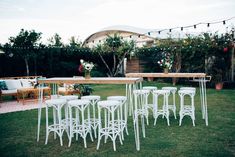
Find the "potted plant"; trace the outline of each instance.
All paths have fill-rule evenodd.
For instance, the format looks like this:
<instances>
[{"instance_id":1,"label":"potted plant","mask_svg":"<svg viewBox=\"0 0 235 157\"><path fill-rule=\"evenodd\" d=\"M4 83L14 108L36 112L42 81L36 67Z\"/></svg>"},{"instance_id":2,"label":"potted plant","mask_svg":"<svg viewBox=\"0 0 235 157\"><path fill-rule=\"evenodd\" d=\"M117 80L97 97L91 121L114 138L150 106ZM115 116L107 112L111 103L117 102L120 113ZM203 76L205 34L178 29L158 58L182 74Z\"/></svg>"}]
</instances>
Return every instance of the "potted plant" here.
<instances>
[{"instance_id":1,"label":"potted plant","mask_svg":"<svg viewBox=\"0 0 235 157\"><path fill-rule=\"evenodd\" d=\"M76 84L74 86L74 90L79 90L80 92L80 96L90 95L93 91L93 88L88 85Z\"/></svg>"},{"instance_id":2,"label":"potted plant","mask_svg":"<svg viewBox=\"0 0 235 157\"><path fill-rule=\"evenodd\" d=\"M218 71L213 75L213 80L215 84L215 89L217 90L221 90L223 87L223 82L222 75L223 71L220 69L218 69L214 71Z\"/></svg>"},{"instance_id":3,"label":"potted plant","mask_svg":"<svg viewBox=\"0 0 235 157\"><path fill-rule=\"evenodd\" d=\"M86 62L82 59L81 58L80 63L81 63L78 70L79 70L80 73L82 73L84 69L85 75L85 79L90 79L91 77L91 75L90 75L92 68L93 70L94 64L91 62Z\"/></svg>"},{"instance_id":4,"label":"potted plant","mask_svg":"<svg viewBox=\"0 0 235 157\"><path fill-rule=\"evenodd\" d=\"M162 59L161 60L157 62L163 69L165 74L167 74L170 69L172 68L173 62L173 55L172 55L168 52L162 52Z\"/></svg>"}]
</instances>

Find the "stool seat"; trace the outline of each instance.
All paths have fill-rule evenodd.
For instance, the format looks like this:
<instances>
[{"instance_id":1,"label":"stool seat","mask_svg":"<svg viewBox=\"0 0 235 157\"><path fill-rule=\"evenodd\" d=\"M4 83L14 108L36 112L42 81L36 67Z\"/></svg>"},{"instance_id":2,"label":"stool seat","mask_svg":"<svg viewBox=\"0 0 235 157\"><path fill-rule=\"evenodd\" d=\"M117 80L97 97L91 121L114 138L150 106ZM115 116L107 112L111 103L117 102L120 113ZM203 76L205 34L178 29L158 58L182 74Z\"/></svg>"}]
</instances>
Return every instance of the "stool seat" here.
<instances>
[{"instance_id":1,"label":"stool seat","mask_svg":"<svg viewBox=\"0 0 235 157\"><path fill-rule=\"evenodd\" d=\"M61 96L58 98L62 99L66 99L67 101L72 100L78 99L78 96L76 95L64 95L66 96Z\"/></svg>"},{"instance_id":2,"label":"stool seat","mask_svg":"<svg viewBox=\"0 0 235 157\"><path fill-rule=\"evenodd\" d=\"M177 92L180 94L184 94L185 96L185 94L192 95L190 94L195 95L196 90L194 89L181 89Z\"/></svg>"},{"instance_id":3,"label":"stool seat","mask_svg":"<svg viewBox=\"0 0 235 157\"><path fill-rule=\"evenodd\" d=\"M106 108L107 107L115 106L120 104L120 102L116 100L102 100L104 101L99 101L98 104L98 106Z\"/></svg>"},{"instance_id":4,"label":"stool seat","mask_svg":"<svg viewBox=\"0 0 235 157\"><path fill-rule=\"evenodd\" d=\"M192 87L181 87L180 90L192 90L196 91L196 88Z\"/></svg>"},{"instance_id":5,"label":"stool seat","mask_svg":"<svg viewBox=\"0 0 235 157\"><path fill-rule=\"evenodd\" d=\"M146 89L141 89L143 90L139 89L141 90L134 90L133 93L138 95L139 94L149 94L150 91Z\"/></svg>"},{"instance_id":6,"label":"stool seat","mask_svg":"<svg viewBox=\"0 0 235 157\"><path fill-rule=\"evenodd\" d=\"M155 90L158 88L154 86L146 86L142 88L145 90L152 90L150 91Z\"/></svg>"},{"instance_id":7,"label":"stool seat","mask_svg":"<svg viewBox=\"0 0 235 157\"><path fill-rule=\"evenodd\" d=\"M71 106L79 106L88 104L91 102L88 100L83 100L77 99L79 100L72 100L68 102L68 105Z\"/></svg>"},{"instance_id":8,"label":"stool seat","mask_svg":"<svg viewBox=\"0 0 235 157\"><path fill-rule=\"evenodd\" d=\"M127 100L126 96L111 96L107 97L107 100L113 100L122 101L126 101Z\"/></svg>"},{"instance_id":9,"label":"stool seat","mask_svg":"<svg viewBox=\"0 0 235 157\"><path fill-rule=\"evenodd\" d=\"M85 99L92 100L96 99L100 100L100 96L96 95L90 95L88 96L82 96L81 99Z\"/></svg>"},{"instance_id":10,"label":"stool seat","mask_svg":"<svg viewBox=\"0 0 235 157\"><path fill-rule=\"evenodd\" d=\"M170 90L172 92L176 92L177 90L177 88L175 87L162 87L163 90Z\"/></svg>"},{"instance_id":11,"label":"stool seat","mask_svg":"<svg viewBox=\"0 0 235 157\"><path fill-rule=\"evenodd\" d=\"M153 91L153 94L159 94L163 95L164 94L168 94L169 96L170 92L171 91L167 90L161 89L163 90L157 90Z\"/></svg>"},{"instance_id":12,"label":"stool seat","mask_svg":"<svg viewBox=\"0 0 235 157\"><path fill-rule=\"evenodd\" d=\"M62 105L66 104L67 100L66 102L66 99L60 99L56 98L58 99L53 99L47 100L44 102L48 105Z\"/></svg>"}]
</instances>

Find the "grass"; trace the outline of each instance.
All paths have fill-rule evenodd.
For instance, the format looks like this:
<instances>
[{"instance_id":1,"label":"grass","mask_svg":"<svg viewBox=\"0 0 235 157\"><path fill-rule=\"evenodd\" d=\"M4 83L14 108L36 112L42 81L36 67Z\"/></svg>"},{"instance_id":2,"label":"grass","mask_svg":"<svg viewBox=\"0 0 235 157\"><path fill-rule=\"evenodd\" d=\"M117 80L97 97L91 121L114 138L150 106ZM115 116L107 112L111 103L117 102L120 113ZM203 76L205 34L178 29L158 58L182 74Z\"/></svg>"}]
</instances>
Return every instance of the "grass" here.
<instances>
[{"instance_id":1,"label":"grass","mask_svg":"<svg viewBox=\"0 0 235 157\"><path fill-rule=\"evenodd\" d=\"M220 156L235 156L235 90L227 90L217 91L213 89L207 89L209 122L209 126L206 126L201 114L199 95L198 91L195 99L196 109L196 127L192 126L191 118L185 117L181 127L178 126L179 115L177 120L175 120L171 113L170 122L170 126L168 127L165 119L158 119L156 126L153 126L153 119L151 115L149 117L150 121L150 125L146 127L146 138L140 137L141 150L136 152L134 137L132 118L130 116L128 121L129 136L125 135L125 139L122 146L117 139L117 151L113 152L112 143L110 140L105 144L101 141L100 149L96 151L97 139L93 143L87 137L88 148L83 148L83 142L80 137L78 141L73 140L71 147L67 148L68 140L66 136L64 136L64 146L60 146L58 138L54 141L51 133L48 144L44 146L45 138L45 112L43 112L42 117L43 117L41 131L40 141L36 143L37 121L37 110L26 111L22 112L3 114L0 115L0 151L1 157L6 156L60 156L64 157L87 156L101 157L110 156L118 157L151 156ZM101 95L102 99L112 95L124 95L125 90L125 86L119 85L98 85L94 86L94 94ZM169 86L168 84L153 82L144 82L144 85L157 85L158 87ZM179 110L179 99L177 95L177 114Z\"/></svg>"}]
</instances>

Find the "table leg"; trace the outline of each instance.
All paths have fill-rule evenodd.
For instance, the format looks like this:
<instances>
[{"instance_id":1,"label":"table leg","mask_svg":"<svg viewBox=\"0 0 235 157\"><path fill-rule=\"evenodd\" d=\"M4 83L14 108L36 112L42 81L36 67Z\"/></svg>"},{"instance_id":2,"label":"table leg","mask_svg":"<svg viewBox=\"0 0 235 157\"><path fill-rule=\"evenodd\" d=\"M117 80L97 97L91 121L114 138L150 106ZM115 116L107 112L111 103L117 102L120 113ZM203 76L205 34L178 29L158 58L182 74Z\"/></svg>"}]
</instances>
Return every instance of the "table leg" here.
<instances>
[{"instance_id":1,"label":"table leg","mask_svg":"<svg viewBox=\"0 0 235 157\"><path fill-rule=\"evenodd\" d=\"M25 105L25 95L28 93L26 92L22 92L22 104Z\"/></svg>"},{"instance_id":2,"label":"table leg","mask_svg":"<svg viewBox=\"0 0 235 157\"><path fill-rule=\"evenodd\" d=\"M200 94L201 104L202 114L202 118L205 119L206 126L208 126L208 118L207 103L206 88L206 82L205 78L200 78L199 84L200 88Z\"/></svg>"},{"instance_id":3,"label":"table leg","mask_svg":"<svg viewBox=\"0 0 235 157\"><path fill-rule=\"evenodd\" d=\"M41 118L41 114L43 99L43 85L39 85L39 93L38 106L39 104L38 109L38 124L37 137L37 141L39 141L40 131Z\"/></svg>"},{"instance_id":4,"label":"table leg","mask_svg":"<svg viewBox=\"0 0 235 157\"><path fill-rule=\"evenodd\" d=\"M204 77L203 79L204 93L204 105L205 103L204 107L204 111L205 117L206 126L208 126L208 114L207 105L207 101L206 88L206 80Z\"/></svg>"}]
</instances>

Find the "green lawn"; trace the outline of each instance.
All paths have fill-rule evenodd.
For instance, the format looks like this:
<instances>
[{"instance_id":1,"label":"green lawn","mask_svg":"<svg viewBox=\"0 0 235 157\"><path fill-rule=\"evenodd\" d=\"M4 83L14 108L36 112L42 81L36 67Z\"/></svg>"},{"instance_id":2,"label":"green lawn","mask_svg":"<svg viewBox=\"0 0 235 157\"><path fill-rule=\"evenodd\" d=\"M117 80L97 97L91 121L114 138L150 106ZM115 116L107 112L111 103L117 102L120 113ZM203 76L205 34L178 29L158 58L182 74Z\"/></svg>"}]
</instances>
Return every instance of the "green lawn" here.
<instances>
[{"instance_id":1,"label":"green lawn","mask_svg":"<svg viewBox=\"0 0 235 157\"><path fill-rule=\"evenodd\" d=\"M209 122L209 126L206 126L201 114L199 95L199 90L197 90L197 94L195 99L196 107L196 125L194 128L192 125L191 119L187 117L183 119L182 127L178 126L179 115L177 120L175 120L171 113L170 122L170 126L167 126L166 119L159 118L156 126L153 126L153 119L151 115L149 117L150 121L150 125L146 127L146 138L141 137L140 142L141 146L140 151L136 151L134 137L132 117L129 117L128 130L129 128L129 136L125 135L125 139L122 146L117 139L117 152L113 151L112 143L110 140L105 144L101 141L100 149L96 151L97 139L93 143L87 137L88 148L83 148L83 142L80 137L78 141L73 140L72 144L70 148L67 147L68 141L67 136L64 136L64 146L60 146L58 138L54 141L52 136L50 136L48 144L44 146L45 138L45 112L43 112L42 128L41 132L40 141L36 143L37 121L37 110L34 110L0 115L0 156L51 156L103 156L134 156L144 157L151 156L227 156L235 156L235 90L227 90L217 91L213 89L208 89L207 92L208 106ZM94 94L101 95L103 100L107 96L124 94L124 86L116 85L97 85L93 88L95 89ZM160 87L165 86L169 86L169 84L159 84L155 82L145 82L144 85L150 85L154 84ZM177 94L177 114L179 110L179 99Z\"/></svg>"}]
</instances>

